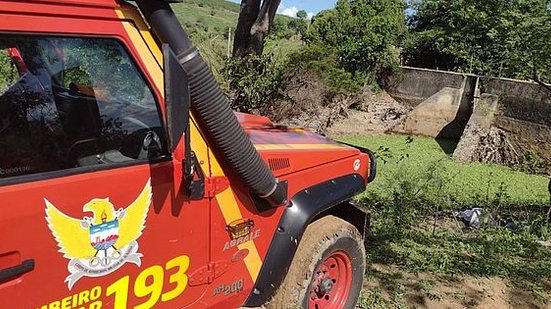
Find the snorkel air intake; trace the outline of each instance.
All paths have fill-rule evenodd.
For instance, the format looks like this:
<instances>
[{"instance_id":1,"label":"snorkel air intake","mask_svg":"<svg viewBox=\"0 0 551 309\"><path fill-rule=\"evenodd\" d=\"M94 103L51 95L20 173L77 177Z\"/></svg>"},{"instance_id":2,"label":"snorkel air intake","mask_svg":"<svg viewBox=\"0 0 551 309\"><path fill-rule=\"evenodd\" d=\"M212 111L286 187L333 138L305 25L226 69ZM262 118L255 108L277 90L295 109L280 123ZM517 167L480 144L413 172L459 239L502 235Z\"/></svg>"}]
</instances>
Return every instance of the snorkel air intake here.
<instances>
[{"instance_id":1,"label":"snorkel air intake","mask_svg":"<svg viewBox=\"0 0 551 309\"><path fill-rule=\"evenodd\" d=\"M287 190L285 185L278 183L272 172L259 155L234 114L207 64L194 46L172 10L169 3L175 1L149 0L135 0L138 6L159 41L170 45L188 76L191 98L191 108L196 118L206 130L206 134L217 152L225 158L228 167L235 171L244 183L255 195L268 201L270 205L277 206L285 204L287 199Z\"/></svg>"}]
</instances>

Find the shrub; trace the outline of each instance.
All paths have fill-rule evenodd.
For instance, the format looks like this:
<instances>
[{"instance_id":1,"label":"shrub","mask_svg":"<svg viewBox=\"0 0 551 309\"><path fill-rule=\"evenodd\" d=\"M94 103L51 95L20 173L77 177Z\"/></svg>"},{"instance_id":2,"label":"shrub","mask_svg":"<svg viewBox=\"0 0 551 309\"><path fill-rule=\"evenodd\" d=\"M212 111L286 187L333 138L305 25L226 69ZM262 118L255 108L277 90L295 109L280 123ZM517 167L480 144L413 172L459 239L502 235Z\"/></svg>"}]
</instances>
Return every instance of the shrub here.
<instances>
[{"instance_id":1,"label":"shrub","mask_svg":"<svg viewBox=\"0 0 551 309\"><path fill-rule=\"evenodd\" d=\"M289 62L303 70L311 71L318 75L335 95L352 93L361 91L365 85L370 81L368 73L359 72L351 73L343 68L339 67L337 55L331 49L321 45L304 46L295 52L289 55ZM371 83L372 88L377 88L377 83Z\"/></svg>"},{"instance_id":2,"label":"shrub","mask_svg":"<svg viewBox=\"0 0 551 309\"><path fill-rule=\"evenodd\" d=\"M514 165L513 168L526 173L535 174L544 174L547 170L551 169L551 164L542 158L540 156L537 152L533 150L529 150L524 156L524 157L519 163Z\"/></svg>"},{"instance_id":3,"label":"shrub","mask_svg":"<svg viewBox=\"0 0 551 309\"><path fill-rule=\"evenodd\" d=\"M407 3L403 0L374 0L370 1L354 0L342 0L337 2L335 9L322 12L313 19L311 26L308 30L305 39L308 44L321 45L333 51L339 66L354 75L360 72L373 75L380 84L384 86L388 77L399 69L399 46L406 32L404 11Z\"/></svg>"},{"instance_id":4,"label":"shrub","mask_svg":"<svg viewBox=\"0 0 551 309\"><path fill-rule=\"evenodd\" d=\"M278 63L272 55L252 55L244 59L232 57L228 58L223 73L227 86L232 108L240 112L253 113L259 113L265 115L276 115L277 106L283 102L288 102L292 100L287 93L293 82L296 71L292 66L287 65L287 63Z\"/></svg>"}]
</instances>

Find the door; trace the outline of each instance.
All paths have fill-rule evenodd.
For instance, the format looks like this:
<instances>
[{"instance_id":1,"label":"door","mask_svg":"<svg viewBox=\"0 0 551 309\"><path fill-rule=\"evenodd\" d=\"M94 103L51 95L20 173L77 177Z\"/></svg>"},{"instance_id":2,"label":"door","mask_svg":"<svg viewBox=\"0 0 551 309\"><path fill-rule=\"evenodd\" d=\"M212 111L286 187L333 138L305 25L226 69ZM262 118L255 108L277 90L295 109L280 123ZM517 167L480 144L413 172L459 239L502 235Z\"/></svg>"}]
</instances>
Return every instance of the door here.
<instances>
[{"instance_id":1,"label":"door","mask_svg":"<svg viewBox=\"0 0 551 309\"><path fill-rule=\"evenodd\" d=\"M206 285L194 285L189 275L205 267L209 261L209 213L208 200L189 202L180 191L182 163L169 153L158 95L123 42L113 37L41 34L0 34L0 157L0 308L175 308L193 304L204 292Z\"/></svg>"}]
</instances>

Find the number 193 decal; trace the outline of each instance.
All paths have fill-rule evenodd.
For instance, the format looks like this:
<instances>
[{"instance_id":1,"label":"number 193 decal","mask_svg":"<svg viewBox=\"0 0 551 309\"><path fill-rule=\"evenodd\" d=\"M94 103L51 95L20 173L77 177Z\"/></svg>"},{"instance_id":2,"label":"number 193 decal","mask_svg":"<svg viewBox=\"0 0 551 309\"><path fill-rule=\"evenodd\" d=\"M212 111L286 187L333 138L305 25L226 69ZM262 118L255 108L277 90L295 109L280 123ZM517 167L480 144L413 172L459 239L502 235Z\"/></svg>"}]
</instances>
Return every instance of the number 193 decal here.
<instances>
[{"instance_id":1,"label":"number 193 decal","mask_svg":"<svg viewBox=\"0 0 551 309\"><path fill-rule=\"evenodd\" d=\"M107 297L112 295L114 298L114 309L126 309L128 306L128 297L129 293L140 299L146 299L138 303L133 307L137 309L146 309L153 308L159 301L166 302L170 301L178 297L184 292L188 285L188 277L186 273L190 264L190 260L188 256L183 255L175 258L167 262L164 267L157 265L151 266L141 271L135 279L131 289L130 282L130 276L125 276L106 287L104 296L102 287L98 286L93 288L64 298L39 307L39 309L65 309L80 308L99 309L103 308L102 296ZM165 276L169 276L169 286L164 286Z\"/></svg>"},{"instance_id":2,"label":"number 193 decal","mask_svg":"<svg viewBox=\"0 0 551 309\"><path fill-rule=\"evenodd\" d=\"M133 291L135 296L139 298L149 297L146 301L134 307L136 309L145 309L152 308L159 300L166 302L174 299L182 294L186 288L188 283L188 277L185 273L189 267L190 261L188 256L181 256L171 260L166 263L165 270L161 266L155 265L144 269L135 279ZM115 295L114 309L122 309L127 308L127 298L129 287L129 276L125 276L106 288L106 296ZM172 289L163 293L163 286L165 271L168 273L171 272L169 279L170 284L174 286ZM152 284L147 284L148 280Z\"/></svg>"}]
</instances>

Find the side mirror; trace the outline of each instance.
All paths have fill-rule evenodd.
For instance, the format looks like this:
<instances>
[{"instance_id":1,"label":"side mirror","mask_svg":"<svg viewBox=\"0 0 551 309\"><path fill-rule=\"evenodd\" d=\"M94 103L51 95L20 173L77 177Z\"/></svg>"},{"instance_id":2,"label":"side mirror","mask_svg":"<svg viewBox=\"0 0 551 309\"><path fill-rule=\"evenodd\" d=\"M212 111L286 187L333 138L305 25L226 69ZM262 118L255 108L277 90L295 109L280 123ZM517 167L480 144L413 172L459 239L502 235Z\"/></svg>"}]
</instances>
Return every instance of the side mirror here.
<instances>
[{"instance_id":1,"label":"side mirror","mask_svg":"<svg viewBox=\"0 0 551 309\"><path fill-rule=\"evenodd\" d=\"M176 56L168 44L163 44L162 48L164 61L164 73L165 97L167 116L168 131L171 151L174 151L180 142L189 124L190 94L187 75L185 71L179 62Z\"/></svg>"}]
</instances>

